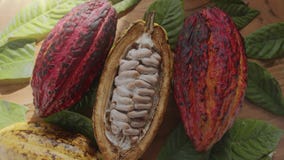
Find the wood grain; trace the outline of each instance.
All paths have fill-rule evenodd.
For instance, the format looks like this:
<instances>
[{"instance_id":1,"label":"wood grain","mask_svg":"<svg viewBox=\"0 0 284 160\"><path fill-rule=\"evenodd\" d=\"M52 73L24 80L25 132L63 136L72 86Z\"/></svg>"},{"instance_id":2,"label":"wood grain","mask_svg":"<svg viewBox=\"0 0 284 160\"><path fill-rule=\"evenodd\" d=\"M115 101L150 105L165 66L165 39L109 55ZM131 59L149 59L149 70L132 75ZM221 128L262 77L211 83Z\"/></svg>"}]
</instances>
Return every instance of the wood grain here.
<instances>
[{"instance_id":1,"label":"wood grain","mask_svg":"<svg viewBox=\"0 0 284 160\"><path fill-rule=\"evenodd\" d=\"M284 21L284 0L247 0L249 6L258 10L262 13L247 26L241 30L242 35L245 36L253 32L257 29L267 24ZM180 120L178 111L173 99L173 96L171 96L168 106L166 117L153 143L141 158L143 160L155 160L160 149L168 135ZM26 83L13 85L0 85L0 99L4 99L10 101L21 104L28 105L32 105L32 91L27 82ZM284 129L284 117L274 115L246 101L243 106L239 115L240 118L249 118L260 119L269 122L282 129ZM32 0L0 0L0 31L2 31L9 21L20 9L28 4ZM126 29L130 24L138 19L143 17L144 13L153 0L141 0L141 2L126 15L119 19L118 26L117 36L119 36L122 30ZM282 91L284 91L284 58L262 63L276 78L280 83ZM209 0L184 0L185 8L185 12L187 16L196 10L201 8L208 4ZM276 152L273 159L276 160L284 160L284 137L282 137L281 141L277 148Z\"/></svg>"}]
</instances>

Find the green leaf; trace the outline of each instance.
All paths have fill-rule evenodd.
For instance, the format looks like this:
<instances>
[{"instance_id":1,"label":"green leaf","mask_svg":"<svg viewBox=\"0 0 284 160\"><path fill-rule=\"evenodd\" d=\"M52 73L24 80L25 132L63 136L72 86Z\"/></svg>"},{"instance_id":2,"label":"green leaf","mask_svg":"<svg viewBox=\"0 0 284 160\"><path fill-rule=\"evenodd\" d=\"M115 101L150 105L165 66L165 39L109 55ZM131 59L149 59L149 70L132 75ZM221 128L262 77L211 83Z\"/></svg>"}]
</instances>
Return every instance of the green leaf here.
<instances>
[{"instance_id":1,"label":"green leaf","mask_svg":"<svg viewBox=\"0 0 284 160\"><path fill-rule=\"evenodd\" d=\"M272 157L273 156L266 156L264 157L263 157L260 159L258 160L273 160Z\"/></svg>"},{"instance_id":2,"label":"green leaf","mask_svg":"<svg viewBox=\"0 0 284 160\"><path fill-rule=\"evenodd\" d=\"M110 0L110 1L113 5L119 2L124 1L122 0Z\"/></svg>"},{"instance_id":3,"label":"green leaf","mask_svg":"<svg viewBox=\"0 0 284 160\"><path fill-rule=\"evenodd\" d=\"M284 115L284 100L281 89L278 82L277 81L266 69L253 62L248 62L248 86L246 92L246 98L252 102L269 111L275 114L280 115Z\"/></svg>"},{"instance_id":4,"label":"green leaf","mask_svg":"<svg viewBox=\"0 0 284 160\"><path fill-rule=\"evenodd\" d=\"M0 100L0 129L1 129L10 125L17 122L21 122L25 121L26 117L25 115L26 115L27 108L24 106L23 106L13 103L2 100Z\"/></svg>"},{"instance_id":5,"label":"green leaf","mask_svg":"<svg viewBox=\"0 0 284 160\"><path fill-rule=\"evenodd\" d=\"M195 151L181 124L173 131L167 140L161 151L158 156L158 160L220 160L270 160L283 134L283 131L263 121L258 120L242 119L237 119L231 129L228 131L218 143L214 145L212 149L206 153L199 153Z\"/></svg>"},{"instance_id":6,"label":"green leaf","mask_svg":"<svg viewBox=\"0 0 284 160\"><path fill-rule=\"evenodd\" d=\"M172 49L174 49L177 41L178 35L181 29L182 29L183 23L185 17L184 15L183 0L176 0L178 1L170 0L156 0L155 2L151 4L144 16L144 19L149 12L153 11L156 13L155 16L154 22L158 23L160 25L166 30L168 35L169 43L170 44Z\"/></svg>"},{"instance_id":7,"label":"green leaf","mask_svg":"<svg viewBox=\"0 0 284 160\"><path fill-rule=\"evenodd\" d=\"M284 57L284 22L279 22L281 23L276 23L267 25L249 35L245 38L245 44L246 48L247 56L251 58L262 59L268 59Z\"/></svg>"},{"instance_id":8,"label":"green leaf","mask_svg":"<svg viewBox=\"0 0 284 160\"><path fill-rule=\"evenodd\" d=\"M93 143L95 146L95 141L93 129L92 124L92 120L78 113L73 112L65 110L58 112L44 119L46 122L54 124L59 126L67 130L74 132L80 133L89 138Z\"/></svg>"},{"instance_id":9,"label":"green leaf","mask_svg":"<svg viewBox=\"0 0 284 160\"><path fill-rule=\"evenodd\" d=\"M22 39L33 39L39 41L43 39L47 35L57 22L61 18L74 7L79 4L84 2L87 0L33 0L30 5L26 7L17 14L12 20L4 31L0 35L0 47L4 46L6 43L17 40Z\"/></svg>"},{"instance_id":10,"label":"green leaf","mask_svg":"<svg viewBox=\"0 0 284 160\"><path fill-rule=\"evenodd\" d=\"M30 77L33 69L34 63L34 56L35 44L27 41L14 41L16 42L11 42L0 48L0 80L2 81L6 80L5 81L13 79L26 79Z\"/></svg>"},{"instance_id":11,"label":"green leaf","mask_svg":"<svg viewBox=\"0 0 284 160\"><path fill-rule=\"evenodd\" d=\"M207 160L208 158L208 153L200 153L196 152L193 146L193 145L187 136L183 127L182 124L179 124L177 128L173 131L167 139L166 143L161 150L161 151L158 156L158 159L156 160Z\"/></svg>"},{"instance_id":12,"label":"green leaf","mask_svg":"<svg viewBox=\"0 0 284 160\"><path fill-rule=\"evenodd\" d=\"M211 151L210 160L256 160L265 159L269 158L271 154L276 148L279 142L282 135L283 135L283 131L263 121L257 120L252 120L247 119L243 120L237 120L231 129L224 136L221 141L216 144Z\"/></svg>"},{"instance_id":13,"label":"green leaf","mask_svg":"<svg viewBox=\"0 0 284 160\"><path fill-rule=\"evenodd\" d=\"M119 14L133 7L141 1L139 0L124 0L116 2L113 6L117 13Z\"/></svg>"},{"instance_id":14,"label":"green leaf","mask_svg":"<svg viewBox=\"0 0 284 160\"><path fill-rule=\"evenodd\" d=\"M236 25L238 29L241 29L251 22L260 12L254 9L252 9L245 5L232 3L216 3L216 6L223 10L225 12L230 15Z\"/></svg>"}]
</instances>

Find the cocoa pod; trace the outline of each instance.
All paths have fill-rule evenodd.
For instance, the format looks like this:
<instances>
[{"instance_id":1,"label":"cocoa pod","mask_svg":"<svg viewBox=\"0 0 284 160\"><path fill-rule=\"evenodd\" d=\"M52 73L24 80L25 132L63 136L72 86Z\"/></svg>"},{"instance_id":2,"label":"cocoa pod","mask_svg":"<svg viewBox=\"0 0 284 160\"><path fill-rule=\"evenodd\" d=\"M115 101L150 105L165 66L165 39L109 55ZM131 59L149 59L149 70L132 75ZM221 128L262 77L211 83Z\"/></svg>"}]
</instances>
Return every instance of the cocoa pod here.
<instances>
[{"instance_id":1,"label":"cocoa pod","mask_svg":"<svg viewBox=\"0 0 284 160\"><path fill-rule=\"evenodd\" d=\"M0 160L16 160L47 159L66 160L66 159L70 160L83 159L90 160L97 159L95 153L95 149L90 146L90 141L82 135L69 132L67 132L56 126L47 123L41 122L28 123L24 122L19 122L7 127L0 130Z\"/></svg>"},{"instance_id":2,"label":"cocoa pod","mask_svg":"<svg viewBox=\"0 0 284 160\"><path fill-rule=\"evenodd\" d=\"M224 12L217 8L207 8L197 12L186 19L181 32L180 32L174 60L174 95L176 103L180 111L181 117L187 134L193 143L197 151L206 151L219 140L232 124L241 106L244 96L247 84L247 65L243 40L233 21Z\"/></svg>"},{"instance_id":3,"label":"cocoa pod","mask_svg":"<svg viewBox=\"0 0 284 160\"><path fill-rule=\"evenodd\" d=\"M33 88L34 103L37 112L41 117L45 117L51 114L67 108L79 101L82 96L89 88L92 82L100 73L107 55L112 45L115 35L117 19L116 13L109 2L105 0L100 0L96 1L88 1L74 8L57 23L42 44L40 51L36 60L31 82L32 90Z\"/></svg>"},{"instance_id":4,"label":"cocoa pod","mask_svg":"<svg viewBox=\"0 0 284 160\"><path fill-rule=\"evenodd\" d=\"M166 110L170 87L170 80L172 72L173 56L167 42L167 36L165 30L160 26L153 23L153 14L145 21L140 20L133 24L117 42L111 51L107 59L98 87L96 101L93 112L94 132L98 146L105 160L134 160L139 158L151 143L159 128Z\"/></svg>"}]
</instances>

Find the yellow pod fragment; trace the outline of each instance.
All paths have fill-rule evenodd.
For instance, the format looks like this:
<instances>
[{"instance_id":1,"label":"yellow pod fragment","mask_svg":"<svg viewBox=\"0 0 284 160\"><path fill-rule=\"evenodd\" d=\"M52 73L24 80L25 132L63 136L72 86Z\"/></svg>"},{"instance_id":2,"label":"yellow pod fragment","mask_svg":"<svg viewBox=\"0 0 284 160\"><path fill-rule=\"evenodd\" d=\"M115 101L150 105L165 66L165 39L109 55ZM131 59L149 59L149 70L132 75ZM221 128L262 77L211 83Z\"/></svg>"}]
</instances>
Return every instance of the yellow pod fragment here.
<instances>
[{"instance_id":1,"label":"yellow pod fragment","mask_svg":"<svg viewBox=\"0 0 284 160\"><path fill-rule=\"evenodd\" d=\"M69 132L67 132L56 126L42 122L36 122L32 123L20 122L7 127L0 130L0 160L65 160L76 160L80 159L89 160L96 160L95 151L90 145L90 141L81 134L76 134Z\"/></svg>"}]
</instances>

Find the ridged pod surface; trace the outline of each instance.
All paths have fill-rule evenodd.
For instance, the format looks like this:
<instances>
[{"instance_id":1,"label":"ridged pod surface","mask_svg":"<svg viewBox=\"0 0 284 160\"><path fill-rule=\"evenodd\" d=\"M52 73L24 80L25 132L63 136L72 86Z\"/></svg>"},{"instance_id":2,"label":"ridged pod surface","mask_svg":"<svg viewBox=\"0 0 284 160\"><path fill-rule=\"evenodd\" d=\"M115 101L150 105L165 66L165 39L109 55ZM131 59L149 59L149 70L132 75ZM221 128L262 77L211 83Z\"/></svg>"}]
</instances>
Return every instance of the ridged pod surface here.
<instances>
[{"instance_id":1,"label":"ridged pod surface","mask_svg":"<svg viewBox=\"0 0 284 160\"><path fill-rule=\"evenodd\" d=\"M79 101L82 96L89 88L95 77L98 76L102 69L106 57L112 45L115 35L117 19L116 13L109 2L105 0L93 0L84 3L74 8L57 23L44 41L41 48L35 63L31 84L33 90L34 104L38 113L41 117L45 117L51 114L67 108Z\"/></svg>"},{"instance_id":2,"label":"ridged pod surface","mask_svg":"<svg viewBox=\"0 0 284 160\"><path fill-rule=\"evenodd\" d=\"M195 13L186 19L182 30L180 34L176 50L176 54L174 60L174 95L176 103L179 108L182 120L187 134L192 141L197 151L205 151L212 147L224 134L232 124L241 106L244 96L247 84L247 65L243 40L239 32L230 17L218 8L206 8Z\"/></svg>"},{"instance_id":3,"label":"ridged pod surface","mask_svg":"<svg viewBox=\"0 0 284 160\"><path fill-rule=\"evenodd\" d=\"M97 143L102 154L105 160L136 160L141 156L150 144L155 136L163 119L164 114L166 110L168 98L170 90L170 82L172 70L173 56L167 42L167 36L165 30L160 26L153 23L153 15L148 17L146 22L141 20L134 23L118 41L112 49L108 57L102 74L97 92L96 103L94 107L93 117L94 125L94 131Z\"/></svg>"},{"instance_id":4,"label":"ridged pod surface","mask_svg":"<svg viewBox=\"0 0 284 160\"><path fill-rule=\"evenodd\" d=\"M20 122L7 127L0 130L0 160L40 160L44 159L63 160L76 160L80 159L89 160L96 160L95 152L95 148L90 147L90 141L82 135L69 132L67 132L56 126L42 122L28 123L24 122Z\"/></svg>"}]
</instances>

